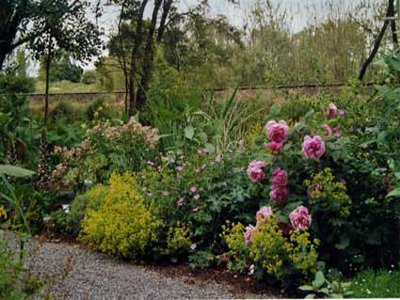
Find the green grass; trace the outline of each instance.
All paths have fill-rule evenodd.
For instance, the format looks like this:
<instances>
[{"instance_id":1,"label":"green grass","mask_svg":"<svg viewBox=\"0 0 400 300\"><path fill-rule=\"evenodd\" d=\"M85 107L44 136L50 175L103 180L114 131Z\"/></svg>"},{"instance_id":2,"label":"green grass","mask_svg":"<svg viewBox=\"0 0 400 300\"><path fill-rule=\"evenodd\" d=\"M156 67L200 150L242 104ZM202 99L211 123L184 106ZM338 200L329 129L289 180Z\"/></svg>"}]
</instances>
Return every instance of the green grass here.
<instances>
[{"instance_id":1,"label":"green grass","mask_svg":"<svg viewBox=\"0 0 400 300\"><path fill-rule=\"evenodd\" d=\"M352 280L352 284L351 289L354 293L351 298L396 298L400 297L400 271L392 270L383 270L376 272L369 270L365 270L360 273Z\"/></svg>"}]
</instances>

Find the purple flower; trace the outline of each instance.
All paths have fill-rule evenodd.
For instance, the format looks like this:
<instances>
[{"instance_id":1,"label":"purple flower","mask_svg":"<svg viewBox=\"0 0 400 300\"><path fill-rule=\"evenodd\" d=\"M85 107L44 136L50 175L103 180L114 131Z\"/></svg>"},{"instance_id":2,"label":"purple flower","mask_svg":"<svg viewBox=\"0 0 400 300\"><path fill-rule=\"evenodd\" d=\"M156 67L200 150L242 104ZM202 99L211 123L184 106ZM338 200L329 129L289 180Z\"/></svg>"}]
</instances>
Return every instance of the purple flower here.
<instances>
[{"instance_id":1,"label":"purple flower","mask_svg":"<svg viewBox=\"0 0 400 300\"><path fill-rule=\"evenodd\" d=\"M182 206L184 202L184 198L180 198L176 203L177 206Z\"/></svg>"},{"instance_id":2,"label":"purple flower","mask_svg":"<svg viewBox=\"0 0 400 300\"><path fill-rule=\"evenodd\" d=\"M287 201L287 198L289 194L289 190L285 187L279 187L281 186L275 187L273 186L271 190L270 195L271 200L272 200L279 203L283 203Z\"/></svg>"},{"instance_id":3,"label":"purple flower","mask_svg":"<svg viewBox=\"0 0 400 300\"><path fill-rule=\"evenodd\" d=\"M332 130L335 137L340 137L341 135L339 131L340 127L338 126L336 127Z\"/></svg>"},{"instance_id":4,"label":"purple flower","mask_svg":"<svg viewBox=\"0 0 400 300\"><path fill-rule=\"evenodd\" d=\"M340 183L343 185L346 185L347 183L348 182L344 179L340 179Z\"/></svg>"},{"instance_id":5,"label":"purple flower","mask_svg":"<svg viewBox=\"0 0 400 300\"><path fill-rule=\"evenodd\" d=\"M247 174L250 179L254 182L260 182L265 179L264 168L265 168L267 164L265 162L253 160L249 165L247 170Z\"/></svg>"},{"instance_id":6,"label":"purple flower","mask_svg":"<svg viewBox=\"0 0 400 300\"><path fill-rule=\"evenodd\" d=\"M281 152L283 149L283 143L275 142L273 141L269 143L268 142L267 147L272 150L270 151L277 152Z\"/></svg>"},{"instance_id":7,"label":"purple flower","mask_svg":"<svg viewBox=\"0 0 400 300\"><path fill-rule=\"evenodd\" d=\"M177 169L176 170L180 172L183 171L184 167L183 166L179 166L175 168Z\"/></svg>"},{"instance_id":8,"label":"purple flower","mask_svg":"<svg viewBox=\"0 0 400 300\"><path fill-rule=\"evenodd\" d=\"M257 228L252 225L250 225L246 227L245 238L245 243L252 243L253 241L253 236L254 232L256 229Z\"/></svg>"},{"instance_id":9,"label":"purple flower","mask_svg":"<svg viewBox=\"0 0 400 300\"><path fill-rule=\"evenodd\" d=\"M198 194L196 194L193 198L196 200L200 199L200 195Z\"/></svg>"},{"instance_id":10,"label":"purple flower","mask_svg":"<svg viewBox=\"0 0 400 300\"><path fill-rule=\"evenodd\" d=\"M329 105L329 114L330 118L333 118L331 119L335 118L338 113L338 110L336 106L332 101Z\"/></svg>"},{"instance_id":11,"label":"purple flower","mask_svg":"<svg viewBox=\"0 0 400 300\"><path fill-rule=\"evenodd\" d=\"M306 228L310 226L311 224L312 219L307 208L303 206L298 206L294 211L290 213L289 218L294 229L299 229L301 230Z\"/></svg>"},{"instance_id":12,"label":"purple flower","mask_svg":"<svg viewBox=\"0 0 400 300\"><path fill-rule=\"evenodd\" d=\"M284 120L280 120L279 122L273 121L269 121L266 125L265 127L266 135L270 141L276 142L279 143L283 143L287 139L289 132L289 128L287 124Z\"/></svg>"},{"instance_id":13,"label":"purple flower","mask_svg":"<svg viewBox=\"0 0 400 300\"><path fill-rule=\"evenodd\" d=\"M308 158L313 160L318 161L325 152L325 144L323 140L320 136L313 136L315 137L306 136L302 145L302 151L304 155Z\"/></svg>"},{"instance_id":14,"label":"purple flower","mask_svg":"<svg viewBox=\"0 0 400 300\"><path fill-rule=\"evenodd\" d=\"M191 187L190 190L192 193L196 192L197 190L197 188L195 187Z\"/></svg>"},{"instance_id":15,"label":"purple flower","mask_svg":"<svg viewBox=\"0 0 400 300\"><path fill-rule=\"evenodd\" d=\"M271 182L274 187L285 187L287 184L287 173L286 171L281 169L282 168L278 168L273 171L272 176Z\"/></svg>"},{"instance_id":16,"label":"purple flower","mask_svg":"<svg viewBox=\"0 0 400 300\"><path fill-rule=\"evenodd\" d=\"M222 157L219 155L215 158L215 162L220 163L222 161Z\"/></svg>"},{"instance_id":17,"label":"purple flower","mask_svg":"<svg viewBox=\"0 0 400 300\"><path fill-rule=\"evenodd\" d=\"M325 132L323 136L326 137L332 136L333 131L332 130L329 126L330 125L324 124L322 127L322 128Z\"/></svg>"}]
</instances>

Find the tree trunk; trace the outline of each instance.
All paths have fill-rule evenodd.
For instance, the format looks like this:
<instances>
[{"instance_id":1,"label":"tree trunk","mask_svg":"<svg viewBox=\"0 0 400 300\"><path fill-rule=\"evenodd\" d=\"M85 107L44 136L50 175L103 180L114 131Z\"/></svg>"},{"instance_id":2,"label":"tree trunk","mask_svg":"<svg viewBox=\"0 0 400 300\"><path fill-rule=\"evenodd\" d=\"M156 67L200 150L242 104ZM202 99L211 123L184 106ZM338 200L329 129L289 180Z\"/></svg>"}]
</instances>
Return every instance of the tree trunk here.
<instances>
[{"instance_id":1,"label":"tree trunk","mask_svg":"<svg viewBox=\"0 0 400 300\"><path fill-rule=\"evenodd\" d=\"M136 28L134 45L131 54L131 62L129 76L129 117L131 117L135 114L136 110L135 95L135 80L134 78L136 70L136 57L141 45L143 37L142 26L143 28L143 18L145 7L147 6L148 0L143 0L139 9L139 12L137 20L137 24Z\"/></svg>"},{"instance_id":2,"label":"tree trunk","mask_svg":"<svg viewBox=\"0 0 400 300\"><path fill-rule=\"evenodd\" d=\"M51 59L51 57L50 50L46 58L46 76L45 95L45 111L44 122L46 126L48 120L49 106L49 78Z\"/></svg>"},{"instance_id":3,"label":"tree trunk","mask_svg":"<svg viewBox=\"0 0 400 300\"><path fill-rule=\"evenodd\" d=\"M144 61L142 76L138 89L136 97L136 109L140 111L144 107L146 99L146 95L149 90L150 83L152 72L154 60L154 43L156 27L157 23L158 15L162 2L162 0L156 0L154 6L151 22L150 28L148 33L146 45L145 52L146 57ZM164 17L165 12L164 10L163 18L165 23L167 15Z\"/></svg>"},{"instance_id":4,"label":"tree trunk","mask_svg":"<svg viewBox=\"0 0 400 300\"><path fill-rule=\"evenodd\" d=\"M6 56L7 55L3 49L1 49L0 52L0 71L2 71Z\"/></svg>"},{"instance_id":5,"label":"tree trunk","mask_svg":"<svg viewBox=\"0 0 400 300\"><path fill-rule=\"evenodd\" d=\"M392 39L395 50L396 49L398 45L398 39L396 27L396 21L393 19L390 24L391 25ZM396 15L396 11L394 5L394 0L393 1L389 1L389 8L391 16L393 17Z\"/></svg>"},{"instance_id":6,"label":"tree trunk","mask_svg":"<svg viewBox=\"0 0 400 300\"><path fill-rule=\"evenodd\" d=\"M365 75L367 69L369 65L370 65L377 53L381 44L383 38L391 20L387 19L394 16L394 0L389 0L388 9L387 8L386 18L384 22L380 32L376 40L373 48L369 56L362 66L359 76L359 80L362 81Z\"/></svg>"}]
</instances>

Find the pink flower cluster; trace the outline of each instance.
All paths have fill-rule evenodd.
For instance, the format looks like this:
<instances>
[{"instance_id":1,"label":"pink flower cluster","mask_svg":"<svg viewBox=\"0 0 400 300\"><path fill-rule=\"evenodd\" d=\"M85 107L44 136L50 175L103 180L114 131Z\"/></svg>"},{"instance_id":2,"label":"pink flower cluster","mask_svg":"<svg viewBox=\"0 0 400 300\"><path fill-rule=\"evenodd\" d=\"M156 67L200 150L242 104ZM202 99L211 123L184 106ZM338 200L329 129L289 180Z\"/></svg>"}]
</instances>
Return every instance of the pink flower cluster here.
<instances>
[{"instance_id":1,"label":"pink flower cluster","mask_svg":"<svg viewBox=\"0 0 400 300\"><path fill-rule=\"evenodd\" d=\"M286 202L289 194L289 191L287 187L287 173L286 171L281 169L282 168L278 168L273 171L271 181L271 190L270 194L271 200L278 202Z\"/></svg>"},{"instance_id":2,"label":"pink flower cluster","mask_svg":"<svg viewBox=\"0 0 400 300\"><path fill-rule=\"evenodd\" d=\"M265 179L265 177L264 168L265 168L267 164L265 162L261 161L253 160L249 165L247 170L247 174L250 179L254 182L260 182Z\"/></svg>"},{"instance_id":3,"label":"pink flower cluster","mask_svg":"<svg viewBox=\"0 0 400 300\"><path fill-rule=\"evenodd\" d=\"M312 159L316 161L320 161L319 160L325 152L325 144L323 140L319 135L313 137L307 136L305 137L302 146L302 152L307 158Z\"/></svg>"},{"instance_id":4,"label":"pink flower cluster","mask_svg":"<svg viewBox=\"0 0 400 300\"><path fill-rule=\"evenodd\" d=\"M329 125L325 124L322 127L322 128L325 132L323 136L326 137L332 136L333 135L337 137L340 137L341 135L339 131L339 127L338 126L332 129Z\"/></svg>"},{"instance_id":5,"label":"pink flower cluster","mask_svg":"<svg viewBox=\"0 0 400 300\"><path fill-rule=\"evenodd\" d=\"M262 206L256 214L257 223L256 226L250 225L246 227L245 238L245 243L251 243L253 242L253 238L254 232L258 229L258 225L262 222L264 222L268 220L272 217L273 213L271 207L269 206Z\"/></svg>"},{"instance_id":6,"label":"pink flower cluster","mask_svg":"<svg viewBox=\"0 0 400 300\"><path fill-rule=\"evenodd\" d=\"M283 148L283 144L286 140L288 136L289 132L289 128L287 124L284 120L280 120L279 122L272 120L267 123L265 127L265 132L267 137L270 141L267 145L272 151L276 152L280 152Z\"/></svg>"},{"instance_id":7,"label":"pink flower cluster","mask_svg":"<svg viewBox=\"0 0 400 300\"><path fill-rule=\"evenodd\" d=\"M303 206L298 206L294 211L290 213L289 217L291 224L294 229L298 229L302 230L310 226L312 221L311 216L309 213L308 208L307 208Z\"/></svg>"}]
</instances>

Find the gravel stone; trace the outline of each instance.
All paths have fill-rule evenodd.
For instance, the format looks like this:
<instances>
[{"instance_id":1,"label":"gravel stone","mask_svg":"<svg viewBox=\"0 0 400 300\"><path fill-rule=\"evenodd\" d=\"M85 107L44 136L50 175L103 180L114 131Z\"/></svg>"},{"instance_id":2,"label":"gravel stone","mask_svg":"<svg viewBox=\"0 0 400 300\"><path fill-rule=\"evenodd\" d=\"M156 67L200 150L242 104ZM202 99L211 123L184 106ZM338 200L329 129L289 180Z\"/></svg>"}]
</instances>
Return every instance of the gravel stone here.
<instances>
[{"instance_id":1,"label":"gravel stone","mask_svg":"<svg viewBox=\"0 0 400 300\"><path fill-rule=\"evenodd\" d=\"M190 280L190 276L179 276L171 278L148 268L131 264L127 262L119 261L102 254L83 249L76 245L61 243L42 243L34 242L29 246L30 250L26 260L27 266L33 274L44 276L50 282L46 284L46 291L53 295L54 299L61 300L112 300L147 299L151 300L180 299L233 299L236 297L231 292L226 284L197 282ZM252 298L271 298L271 295L252 295Z\"/></svg>"}]
</instances>

